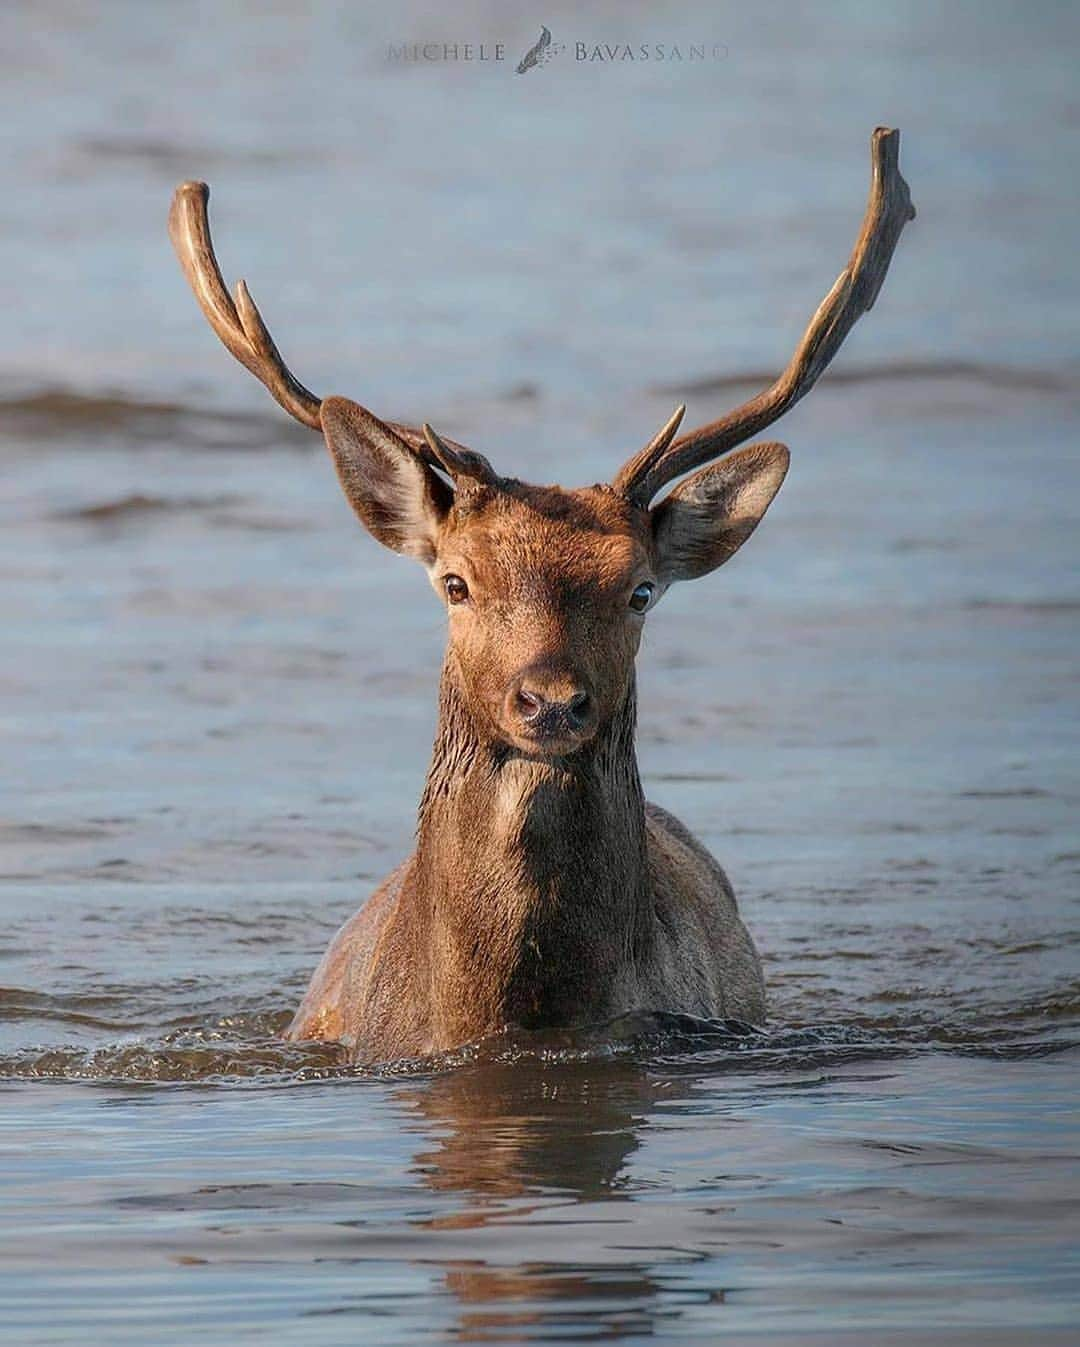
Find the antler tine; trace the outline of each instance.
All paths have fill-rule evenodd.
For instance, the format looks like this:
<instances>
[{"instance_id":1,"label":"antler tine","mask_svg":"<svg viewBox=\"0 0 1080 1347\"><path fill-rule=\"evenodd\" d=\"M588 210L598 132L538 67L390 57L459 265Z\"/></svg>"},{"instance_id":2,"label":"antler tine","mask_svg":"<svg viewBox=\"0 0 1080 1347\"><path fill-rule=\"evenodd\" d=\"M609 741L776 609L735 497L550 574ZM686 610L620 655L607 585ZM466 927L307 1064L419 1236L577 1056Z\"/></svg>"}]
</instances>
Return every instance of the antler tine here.
<instances>
[{"instance_id":1,"label":"antler tine","mask_svg":"<svg viewBox=\"0 0 1080 1347\"><path fill-rule=\"evenodd\" d=\"M427 448L425 460L444 471L457 483L464 477L485 485L496 485L499 479L491 464L483 455L443 439L426 421L421 429Z\"/></svg>"},{"instance_id":2,"label":"antler tine","mask_svg":"<svg viewBox=\"0 0 1080 1347\"><path fill-rule=\"evenodd\" d=\"M235 305L226 288L213 248L207 210L210 189L206 183L194 181L181 184L176 190L169 215L169 236L194 294L208 322L230 353L264 384L278 403L295 418L312 429L321 430L319 415L321 400L295 379L283 361L243 281L238 282Z\"/></svg>"},{"instance_id":3,"label":"antler tine","mask_svg":"<svg viewBox=\"0 0 1080 1347\"><path fill-rule=\"evenodd\" d=\"M789 365L769 388L725 416L662 447L651 444L622 466L612 485L639 503L647 505L663 486L692 469L726 453L777 420L808 392L837 352L854 323L876 300L904 224L916 216L908 186L899 170L899 130L878 127L871 138L872 177L869 198L859 237L846 267L814 315Z\"/></svg>"},{"instance_id":4,"label":"antler tine","mask_svg":"<svg viewBox=\"0 0 1080 1347\"><path fill-rule=\"evenodd\" d=\"M651 458L665 451L673 440L678 430L686 411L686 404L679 404L671 416L641 452L642 456L647 455Z\"/></svg>"}]
</instances>

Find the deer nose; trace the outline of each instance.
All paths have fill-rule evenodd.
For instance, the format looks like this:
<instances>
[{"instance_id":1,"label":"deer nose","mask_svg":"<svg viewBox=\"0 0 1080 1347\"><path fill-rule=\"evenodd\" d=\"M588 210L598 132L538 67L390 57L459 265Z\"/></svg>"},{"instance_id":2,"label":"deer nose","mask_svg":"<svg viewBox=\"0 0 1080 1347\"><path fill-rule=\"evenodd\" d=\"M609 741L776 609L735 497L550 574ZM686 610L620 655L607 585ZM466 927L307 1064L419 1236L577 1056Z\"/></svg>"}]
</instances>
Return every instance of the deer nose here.
<instances>
[{"instance_id":1,"label":"deer nose","mask_svg":"<svg viewBox=\"0 0 1080 1347\"><path fill-rule=\"evenodd\" d=\"M558 739L568 737L580 739L592 729L595 721L594 704L588 691L574 675L534 667L524 672L509 690L507 709L513 720L523 727L530 737Z\"/></svg>"},{"instance_id":2,"label":"deer nose","mask_svg":"<svg viewBox=\"0 0 1080 1347\"><path fill-rule=\"evenodd\" d=\"M525 721L532 722L547 714L564 717L572 723L581 722L585 719L590 698L588 692L581 690L576 691L564 700L553 700L541 692L523 685L517 689L516 698L518 712Z\"/></svg>"}]
</instances>

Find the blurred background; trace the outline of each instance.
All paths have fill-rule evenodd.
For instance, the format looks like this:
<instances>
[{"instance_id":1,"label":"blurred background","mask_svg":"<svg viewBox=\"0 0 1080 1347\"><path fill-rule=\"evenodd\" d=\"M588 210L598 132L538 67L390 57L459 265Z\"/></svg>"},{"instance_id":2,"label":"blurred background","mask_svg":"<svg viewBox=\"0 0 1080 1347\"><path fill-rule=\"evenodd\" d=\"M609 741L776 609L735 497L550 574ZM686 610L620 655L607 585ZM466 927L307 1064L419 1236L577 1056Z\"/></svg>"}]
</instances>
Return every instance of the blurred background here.
<instances>
[{"instance_id":1,"label":"blurred background","mask_svg":"<svg viewBox=\"0 0 1080 1347\"><path fill-rule=\"evenodd\" d=\"M904 231L882 294L815 391L776 428L794 454L788 481L754 540L719 574L671 593L650 620L641 659L640 759L647 792L697 831L727 865L765 960L776 1025L840 1025L837 1042L985 1049L1072 1042L1080 1016L1076 961L1078 332L1078 10L1067 3L883 3L431 5L57 3L5 4L0 22L3 193L0 350L2 716L0 1051L13 1145L41 1140L40 1077L52 1081L50 1147L13 1181L7 1214L24 1236L16 1316L24 1342L68 1273L123 1263L133 1279L96 1303L110 1334L176 1331L177 1312L220 1314L236 1284L160 1276L146 1240L157 1230L167 1258L221 1261L212 1227L244 1226L250 1258L321 1257L300 1233L267 1250L227 1203L93 1209L94 1200L140 1202L162 1173L187 1193L241 1172L316 1177L296 1092L259 1103L284 1138L273 1154L224 1094L204 1095L199 1135L178 1095L164 1109L102 1112L73 1081L279 1082L334 1070L335 1058L290 1055L275 1040L331 931L409 847L434 723L443 616L419 570L368 539L349 514L318 438L289 420L209 332L171 254L164 223L175 184L202 177L225 278L246 278L289 365L308 386L468 441L508 474L571 485L603 480L685 400L691 426L752 395L783 366L854 244L867 194L871 129L894 125L919 218ZM700 1248L682 1219L703 1161L681 1132L629 1159L658 1118L656 1092L620 1080L607 1096L627 1141L586 1179L590 1100L609 1087L585 1073L547 1133L548 1080L393 1096L316 1097L336 1173L364 1127L371 1183L413 1172L378 1210L403 1240L415 1210L458 1222L453 1258L497 1259L497 1244L461 1234L547 1184L585 1203L638 1182L655 1197L630 1282L597 1293L589 1262L606 1237L601 1226L555 1237L518 1212L521 1259L570 1259L574 1274L536 1293L565 1317L520 1309L535 1283L418 1271L449 1256L431 1232L402 1247L399 1291L433 1291L432 1318L392 1297L387 1312L406 1342L435 1327L512 1333L484 1304L518 1305L515 1332L653 1326L690 1310L675 1291L716 1292L712 1254L676 1276L652 1246ZM733 1154L724 1172L780 1173L806 1210L743 1207L730 1276L765 1318L723 1321L783 1329L848 1286L847 1252L815 1244L821 1187L869 1182L866 1153L768 1152ZM976 1337L1069 1323L1053 1204L1029 1208L1031 1166L989 1221L1032 1253L1009 1311L993 1298L1009 1266L966 1244L970 1210L882 1203L898 1229L944 1221L934 1316L969 1288ZM965 1077L951 1057L930 1078L968 1098L957 1191L985 1182L996 1151L1051 1125L1043 1104L1064 1076ZM843 1090L772 1095L786 1125L878 1131L904 1119L919 1146L921 1085L874 1086L854 1122ZM882 1244L876 1289L845 1322L884 1335L923 1320L887 1311L893 1266ZM87 1201L82 1217L58 1207L70 1243L48 1277L35 1277L55 1236L38 1199L51 1182ZM737 1252L798 1229L805 1285ZM715 1122L739 1092L703 1065L685 1116ZM482 1119L502 1119L523 1090L541 1134L504 1152ZM279 1294L337 1306L344 1292L307 1272ZM275 1218L320 1221L297 1192L276 1192ZM545 24L553 34L550 60L514 73ZM402 1108L424 1135L413 1171ZM113 1219L127 1244L97 1244Z\"/></svg>"}]
</instances>

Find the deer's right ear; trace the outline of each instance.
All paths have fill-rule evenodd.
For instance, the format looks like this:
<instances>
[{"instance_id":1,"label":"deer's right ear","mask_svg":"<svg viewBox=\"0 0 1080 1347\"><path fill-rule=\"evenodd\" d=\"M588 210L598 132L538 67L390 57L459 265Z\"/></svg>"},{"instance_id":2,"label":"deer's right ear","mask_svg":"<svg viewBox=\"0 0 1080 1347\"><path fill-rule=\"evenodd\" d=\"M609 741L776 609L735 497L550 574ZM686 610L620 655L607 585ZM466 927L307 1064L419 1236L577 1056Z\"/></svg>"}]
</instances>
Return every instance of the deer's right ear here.
<instances>
[{"instance_id":1,"label":"deer's right ear","mask_svg":"<svg viewBox=\"0 0 1080 1347\"><path fill-rule=\"evenodd\" d=\"M419 458L417 454L386 425L361 406L345 398L333 397L323 400L320 410L322 429L346 498L368 531L385 546L429 564L434 560L438 529L453 501L453 490Z\"/></svg>"}]
</instances>

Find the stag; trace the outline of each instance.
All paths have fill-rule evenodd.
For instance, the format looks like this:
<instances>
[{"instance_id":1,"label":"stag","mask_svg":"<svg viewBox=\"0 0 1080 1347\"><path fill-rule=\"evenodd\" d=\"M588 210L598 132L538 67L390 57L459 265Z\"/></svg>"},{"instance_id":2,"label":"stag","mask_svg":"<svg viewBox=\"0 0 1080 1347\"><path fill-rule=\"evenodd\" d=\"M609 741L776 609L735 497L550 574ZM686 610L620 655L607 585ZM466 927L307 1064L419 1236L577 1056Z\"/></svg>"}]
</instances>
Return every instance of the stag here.
<instances>
[{"instance_id":1,"label":"stag","mask_svg":"<svg viewBox=\"0 0 1080 1347\"><path fill-rule=\"evenodd\" d=\"M730 558L752 533L785 478L790 454L780 442L739 445L769 426L809 391L880 290L902 228L915 214L898 162L899 132L879 127L871 138L872 182L862 227L848 264L816 311L790 363L771 386L718 420L679 436L684 407L605 484L573 489L531 485L497 473L486 457L432 430L383 420L348 398L314 396L287 369L242 279L230 298L213 252L204 182L185 182L175 192L169 223L171 239L203 313L222 342L294 418L323 434L345 495L363 525L382 545L421 561L448 614L448 642L440 681L438 727L419 813L416 848L334 937L287 1032L289 1038L340 1040L357 1063L377 1062L447 1050L512 1026L535 1028L598 1022L630 1010L660 1010L761 1022L766 1012L760 961L722 867L675 817L644 799L635 754L635 660L645 620L670 585L705 575Z\"/></svg>"}]
</instances>

